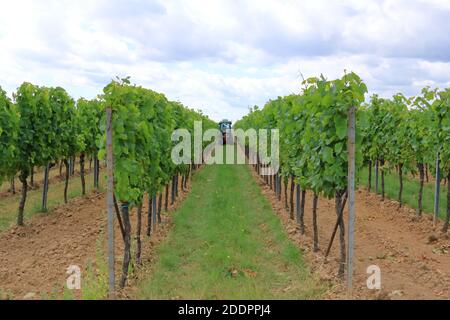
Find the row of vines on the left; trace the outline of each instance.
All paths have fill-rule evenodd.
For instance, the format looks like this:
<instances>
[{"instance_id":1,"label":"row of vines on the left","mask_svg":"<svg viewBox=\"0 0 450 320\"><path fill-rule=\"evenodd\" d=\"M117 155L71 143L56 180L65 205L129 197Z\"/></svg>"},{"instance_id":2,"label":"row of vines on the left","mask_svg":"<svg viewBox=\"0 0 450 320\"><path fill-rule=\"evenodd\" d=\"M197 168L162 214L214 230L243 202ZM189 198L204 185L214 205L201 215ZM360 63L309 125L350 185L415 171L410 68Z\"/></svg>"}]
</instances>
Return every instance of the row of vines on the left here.
<instances>
[{"instance_id":1,"label":"row of vines on the left","mask_svg":"<svg viewBox=\"0 0 450 320\"><path fill-rule=\"evenodd\" d=\"M80 160L80 170L82 185L82 193L85 194L84 160L86 156L90 156L94 161L94 167L98 167L98 161L96 157L98 152L97 139L100 134L99 122L101 117L102 103L99 99L90 100L80 99L76 102L63 88L39 86L24 82L13 95L13 99L9 98L4 90L0 89L0 183L7 179L13 181L17 176L21 184L21 195L16 223L20 226L24 225L24 211L29 185L27 180L31 178L36 167L44 167L44 179L42 191L42 211L46 211L49 185L49 170L59 162L64 163L66 169L64 193L64 199L67 204L68 198L67 193L70 170L69 163L75 164L73 160L77 155ZM99 187L96 182L95 187Z\"/></svg>"},{"instance_id":2,"label":"row of vines on the left","mask_svg":"<svg viewBox=\"0 0 450 320\"><path fill-rule=\"evenodd\" d=\"M76 101L61 87L43 87L24 82L12 96L12 100L0 87L0 184L5 181L18 178L21 184L21 194L17 219L18 226L24 225L24 211L29 185L28 181L35 167L44 168L44 181L42 189L42 211L47 210L48 182L49 170L57 163L63 163L66 169L64 195L66 203L68 180L76 156L79 160L82 191L85 195L85 158L94 159L94 187L98 188L99 172L100 164L105 160L106 124L105 108L110 106L113 111L112 127L113 133L114 175L114 197L116 204L117 217L125 246L122 275L120 287L125 285L131 258L131 227L129 211L133 208L137 208L136 244L135 261L140 264L141 248L142 210L144 194L148 194L147 236L151 233L159 217L163 192L165 196L165 206L167 210L168 196L172 192L171 203L176 198L179 184L184 190L191 172L196 166L188 164L175 164L170 160L172 146L178 141L172 141L172 133L175 129L184 128L193 133L194 121L202 121L204 128L212 128L217 125L201 112L190 109L177 102L170 101L162 94L139 86L131 85L127 78L111 82L104 88L104 92L92 100L81 98ZM155 207L158 202L159 210Z\"/></svg>"},{"instance_id":3,"label":"row of vines on the left","mask_svg":"<svg viewBox=\"0 0 450 320\"><path fill-rule=\"evenodd\" d=\"M165 208L171 184L172 202L177 195L179 185L184 189L191 174L197 167L192 158L182 164L175 164L171 157L173 147L178 141L171 134L177 129L184 129L189 131L191 139L191 146L194 146L194 121L201 121L204 130L217 127L216 123L200 112L184 107L181 103L168 101L164 95L142 87L130 84L128 78L110 82L105 88L102 98L107 106L112 109L112 140L114 176L114 196L120 204L122 235L124 243L124 253L120 288L125 286L132 257L131 229L130 210L136 207L136 226L135 235L136 245L134 254L136 265L141 264L141 236L144 195L147 194L148 203L147 220L147 236L150 236L157 222L161 219L160 215L163 191L165 195ZM103 135L99 145L99 158L104 160L106 153L106 112L103 116L101 123ZM180 184L179 179L180 175L182 180Z\"/></svg>"}]
</instances>

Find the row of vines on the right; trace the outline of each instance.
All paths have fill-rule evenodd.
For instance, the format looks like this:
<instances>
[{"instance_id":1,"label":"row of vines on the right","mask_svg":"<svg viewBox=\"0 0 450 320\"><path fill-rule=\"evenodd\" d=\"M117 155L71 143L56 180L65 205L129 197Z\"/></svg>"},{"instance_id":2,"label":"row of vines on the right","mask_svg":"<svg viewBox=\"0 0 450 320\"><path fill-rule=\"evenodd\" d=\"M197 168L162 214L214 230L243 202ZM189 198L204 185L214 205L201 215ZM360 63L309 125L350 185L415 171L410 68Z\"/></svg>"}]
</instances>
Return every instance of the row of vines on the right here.
<instances>
[{"instance_id":1,"label":"row of vines on the right","mask_svg":"<svg viewBox=\"0 0 450 320\"><path fill-rule=\"evenodd\" d=\"M345 226L342 218L347 198L347 179L348 157L347 147L348 111L352 105L357 109L356 143L356 166L359 171L376 166L381 177L381 193L384 198L384 177L387 172L398 172L401 186L405 175L412 174L420 176L418 214L422 213L422 197L425 168L432 172L436 170L436 159L439 155L441 171L448 184L450 180L450 88L442 91L425 88L420 96L407 98L400 93L389 99L374 95L366 103L364 95L367 91L366 86L356 74L348 73L343 78L330 81L323 77L306 79L300 93L271 100L261 109L256 106L245 116L235 124L235 128L250 129L279 129L279 152L280 170L271 176L264 176L265 181L276 193L281 201L281 185L284 184L285 201L290 210L290 216L298 221L301 234L305 229L304 222L306 191L310 190L313 194L312 214L313 218L313 251L319 250L318 239L317 210L320 195L335 199L337 220L334 231L339 230L340 266L338 274L344 275L346 258L345 241ZM450 208L450 192L449 190L447 214L444 223L443 232L447 232L449 226ZM259 172L264 165L260 156L254 168ZM400 187L398 196L399 203L402 203L402 187ZM294 194L297 203L294 207ZM288 188L290 193L288 206ZM327 250L328 255L332 239Z\"/></svg>"},{"instance_id":2,"label":"row of vines on the right","mask_svg":"<svg viewBox=\"0 0 450 320\"><path fill-rule=\"evenodd\" d=\"M369 169L368 182L369 187L372 181L372 167L375 167L376 179L376 186L378 186L378 176L380 176L380 185L376 191L381 193L381 199L385 200L385 177L386 173L394 172L398 174L399 186L397 200L401 207L405 175L411 174L419 178L417 214L422 216L423 206L423 194L425 178L429 173L435 177L439 176L439 183L443 180L446 184L450 184L450 89L441 90L426 88L422 89L422 95L407 98L402 94L396 94L391 99L381 98L376 95L372 96L369 103L363 105L362 111L366 124L361 127L360 133L363 139L361 146L364 157L364 163ZM449 227L450 209L450 189L448 189L447 213L444 220L443 232L447 232Z\"/></svg>"}]
</instances>

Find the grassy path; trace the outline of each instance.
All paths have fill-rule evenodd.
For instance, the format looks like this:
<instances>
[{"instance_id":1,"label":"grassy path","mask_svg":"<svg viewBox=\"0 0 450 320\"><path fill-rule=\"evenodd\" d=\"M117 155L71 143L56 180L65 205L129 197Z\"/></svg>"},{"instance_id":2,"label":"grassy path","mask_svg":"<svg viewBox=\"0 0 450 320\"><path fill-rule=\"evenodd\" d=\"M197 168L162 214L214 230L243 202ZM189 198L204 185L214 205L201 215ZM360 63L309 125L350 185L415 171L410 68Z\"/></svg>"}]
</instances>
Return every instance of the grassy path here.
<instances>
[{"instance_id":1,"label":"grassy path","mask_svg":"<svg viewBox=\"0 0 450 320\"><path fill-rule=\"evenodd\" d=\"M187 299L303 299L320 297L324 289L309 274L301 253L287 238L279 221L251 175L247 166L241 165L216 165L204 167L194 178L191 192L174 216L174 226L167 240L158 248L157 259L146 279L141 282L139 290L139 299L168 299L172 298Z\"/></svg>"}]
</instances>

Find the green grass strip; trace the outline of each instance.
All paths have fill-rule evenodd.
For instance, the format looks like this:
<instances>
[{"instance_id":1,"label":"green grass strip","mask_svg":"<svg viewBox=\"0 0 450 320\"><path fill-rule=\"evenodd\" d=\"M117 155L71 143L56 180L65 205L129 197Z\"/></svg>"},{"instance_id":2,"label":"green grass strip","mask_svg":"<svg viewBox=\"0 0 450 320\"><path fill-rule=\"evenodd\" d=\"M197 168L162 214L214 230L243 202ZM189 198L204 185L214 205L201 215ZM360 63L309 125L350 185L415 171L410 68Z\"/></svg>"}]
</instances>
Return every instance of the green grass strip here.
<instances>
[{"instance_id":1,"label":"green grass strip","mask_svg":"<svg viewBox=\"0 0 450 320\"><path fill-rule=\"evenodd\" d=\"M248 167L244 165L215 165L207 166L195 175L191 192L174 215L174 226L167 240L157 249L157 259L150 273L140 286L140 298L147 299L309 299L320 297L325 288L311 277L300 250L289 241L279 220L251 174Z\"/></svg>"}]
</instances>

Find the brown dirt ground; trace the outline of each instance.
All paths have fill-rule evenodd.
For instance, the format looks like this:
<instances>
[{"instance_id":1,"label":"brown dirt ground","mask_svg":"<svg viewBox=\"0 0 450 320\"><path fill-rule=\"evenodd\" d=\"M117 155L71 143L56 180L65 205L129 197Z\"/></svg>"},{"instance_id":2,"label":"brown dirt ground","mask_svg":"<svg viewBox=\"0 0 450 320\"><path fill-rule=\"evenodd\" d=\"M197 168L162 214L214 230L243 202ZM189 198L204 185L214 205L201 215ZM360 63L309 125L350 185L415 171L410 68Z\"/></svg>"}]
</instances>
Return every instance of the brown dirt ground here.
<instances>
[{"instance_id":1,"label":"brown dirt ground","mask_svg":"<svg viewBox=\"0 0 450 320\"><path fill-rule=\"evenodd\" d=\"M61 176L59 173L59 165L56 165L50 169L49 176L49 184L51 185L65 180L65 168L63 168ZM44 169L40 167L35 168L34 181L33 187L29 185L29 189L38 189L43 186L44 182ZM10 184L8 181L4 181L2 185L0 185L0 199L8 197L15 196L10 190ZM18 178L16 176L15 181L15 195L19 195L21 191L21 184ZM85 175L90 174L94 169L89 167L89 161L86 162L85 169ZM74 171L74 173L71 178L80 176L79 166L77 166ZM28 177L28 183L30 183L30 177ZM100 168L102 169L105 167L101 165ZM75 163L78 164L78 161Z\"/></svg>"},{"instance_id":2,"label":"brown dirt ground","mask_svg":"<svg viewBox=\"0 0 450 320\"><path fill-rule=\"evenodd\" d=\"M448 236L439 234L440 222L435 228L427 215L418 221L412 209L405 207L399 210L397 202L391 201L380 202L379 197L364 190L357 190L356 200L355 259L354 294L351 298L362 299L450 299L450 240ZM104 194L93 193L84 198L76 198L68 204L59 206L46 215L38 216L28 221L27 226L22 228L14 227L0 234L0 293L5 298L20 299L32 292L35 299L51 292L61 293L66 279L66 268L72 264L78 264L84 272L88 265L95 260L98 241L105 241L106 223L106 203ZM312 236L311 223L311 211L312 195L308 193L305 211L306 235L300 235L295 221L289 219L289 215L284 206L284 199L277 201L268 186L253 172L262 188L262 192L267 196L284 225L291 240L301 248L310 264L312 272L332 286L325 298L332 299L348 298L342 280L336 279L338 250L336 239L328 262L324 261L323 252L329 240L336 218L334 207L334 201L320 198L318 209L319 243L321 250L318 254L311 251ZM153 262L153 251L156 244L163 240L171 226L171 215L162 213L163 222L149 242L143 227L143 266L147 266ZM367 277L366 268L373 263L381 268L382 280L382 290L368 290L365 285ZM116 223L116 273L119 278L123 245ZM124 298L128 297L135 281L132 274L130 281L130 286L118 296ZM181 192L174 206L170 206L169 212L173 211L187 195ZM136 216L134 209L131 216L133 233L135 230ZM437 239L430 243L430 235L434 235ZM144 201L144 212L146 212L146 201ZM147 224L143 218L143 226Z\"/></svg>"},{"instance_id":3,"label":"brown dirt ground","mask_svg":"<svg viewBox=\"0 0 450 320\"><path fill-rule=\"evenodd\" d=\"M107 228L106 199L105 194L93 192L87 196L75 198L67 204L59 206L47 214L30 219L25 227L14 227L0 234L0 299L21 299L26 298L37 299L49 297L61 298L67 276L66 271L69 265L79 265L82 271L82 278L89 265L95 262L98 251L98 243L102 244L106 253L106 232ZM169 205L169 213L164 213L164 194L162 210L162 224L159 224L150 239L145 235L146 223L147 201L144 200L141 237L142 241L142 262L145 263L152 260L153 249L158 242L162 241L170 228L172 219L170 213L176 209L183 200L189 190L189 185L186 193L182 192L180 186L179 196L173 205ZM123 245L118 224L115 223L116 280L120 278L123 249ZM132 237L132 247L135 247L136 209L131 211ZM75 298L81 298L81 293L75 290ZM119 292L118 297L123 297L127 294ZM129 281L133 282L131 274Z\"/></svg>"},{"instance_id":4,"label":"brown dirt ground","mask_svg":"<svg viewBox=\"0 0 450 320\"><path fill-rule=\"evenodd\" d=\"M308 193L306 199L305 213L306 235L300 235L297 223L289 218L289 212L285 209L284 198L279 202L273 192L256 173L252 170L256 179L282 221L291 240L303 250L312 270L324 281L330 283L331 288L324 298L332 299L450 299L450 236L440 234L441 221L434 228L430 216L425 216L420 219L415 218L414 210L407 207L398 209L398 202L387 200L383 203L378 196L361 189L356 191L356 207L353 296L347 296L344 281L337 278L338 262L338 233L336 236L328 262L324 262L324 253L329 241L336 219L334 199L330 200L320 197L318 205L318 223L320 252L312 253L312 194ZM366 268L371 265L378 265L381 270L381 290L368 290L366 284L367 277ZM345 210L345 220L348 214ZM430 239L431 235L437 239Z\"/></svg>"}]
</instances>

